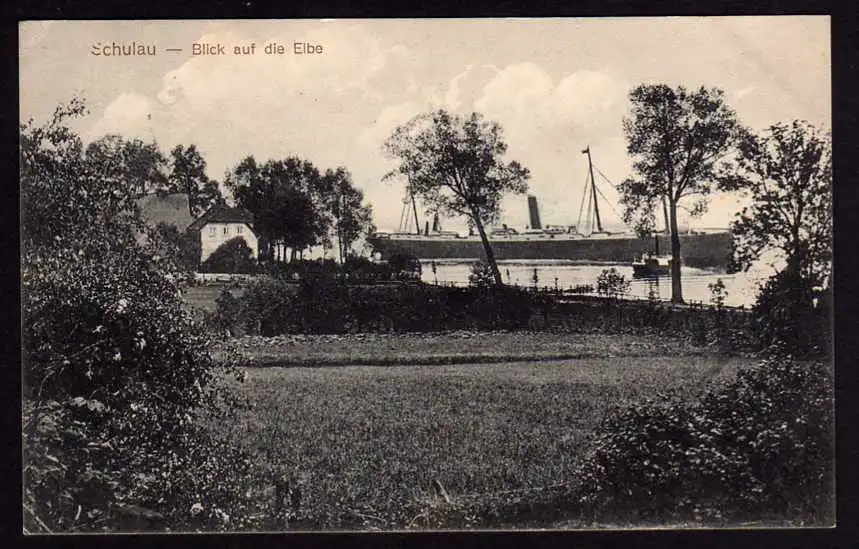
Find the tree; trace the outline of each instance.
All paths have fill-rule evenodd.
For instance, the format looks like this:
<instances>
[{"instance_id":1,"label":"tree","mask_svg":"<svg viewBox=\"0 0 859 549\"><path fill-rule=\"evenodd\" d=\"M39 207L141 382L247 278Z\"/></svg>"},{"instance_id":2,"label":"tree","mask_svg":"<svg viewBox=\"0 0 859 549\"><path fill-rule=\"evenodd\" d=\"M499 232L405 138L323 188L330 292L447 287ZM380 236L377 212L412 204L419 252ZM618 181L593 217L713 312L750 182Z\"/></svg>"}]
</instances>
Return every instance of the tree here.
<instances>
[{"instance_id":1,"label":"tree","mask_svg":"<svg viewBox=\"0 0 859 549\"><path fill-rule=\"evenodd\" d=\"M321 180L321 195L325 203L325 208L332 219L332 223L338 242L338 254L341 264L345 261L349 254L349 250L353 243L371 233L375 230L372 220L372 206L363 203L364 195L360 189L355 188L350 174L345 168L339 167L335 170L327 169Z\"/></svg>"},{"instance_id":2,"label":"tree","mask_svg":"<svg viewBox=\"0 0 859 549\"><path fill-rule=\"evenodd\" d=\"M450 215L464 215L476 225L495 283L499 286L504 285L494 255L486 234L485 224L497 221L501 199L506 192L521 194L527 191L528 170L515 161L504 163L501 158L507 151L500 124L485 121L481 114L475 112L464 118L442 110L419 115L396 129L383 145L389 157L399 160L399 166L385 178L401 175L407 178L410 192L424 200L433 210Z\"/></svg>"},{"instance_id":3,"label":"tree","mask_svg":"<svg viewBox=\"0 0 859 549\"><path fill-rule=\"evenodd\" d=\"M86 149L86 158L91 165L101 170L97 175L100 179L130 186L135 194L140 195L163 190L168 186L167 169L167 161L156 143L145 143L137 138L129 140L117 135L107 135L89 144Z\"/></svg>"},{"instance_id":4,"label":"tree","mask_svg":"<svg viewBox=\"0 0 859 549\"><path fill-rule=\"evenodd\" d=\"M793 278L802 278L815 287L823 286L828 278L832 256L832 207L831 138L807 122L795 121L789 124L779 123L770 127L761 136L747 135L740 146L734 183L752 202L737 215L731 228L736 238L734 259L741 268L747 269L767 250L778 250L786 261L786 269Z\"/></svg>"},{"instance_id":5,"label":"tree","mask_svg":"<svg viewBox=\"0 0 859 549\"><path fill-rule=\"evenodd\" d=\"M633 156L634 176L623 181L618 187L624 209L623 217L625 222L633 224L641 236L648 234L656 227L656 213L664 204L668 213L667 223L670 228L672 263L672 302L683 302L681 278L681 249L676 211L685 201L694 200L688 213L697 217L706 211L709 195L720 188L721 177L726 169L723 161L732 150L742 132L734 111L725 104L723 90L702 87L692 92L680 85L676 90L660 83L659 85L639 85L630 92L631 113L622 121L629 154Z\"/></svg>"},{"instance_id":6,"label":"tree","mask_svg":"<svg viewBox=\"0 0 859 549\"><path fill-rule=\"evenodd\" d=\"M201 272L222 273L253 273L255 269L255 262L253 258L253 251L247 244L244 238L240 237L235 237L223 243L201 264Z\"/></svg>"},{"instance_id":7,"label":"tree","mask_svg":"<svg viewBox=\"0 0 859 549\"><path fill-rule=\"evenodd\" d=\"M175 225L159 222L154 228L163 241L165 254L172 256L177 265L191 273L197 270L200 264L201 251L201 244L199 236L195 234L186 232L180 232Z\"/></svg>"},{"instance_id":8,"label":"tree","mask_svg":"<svg viewBox=\"0 0 859 549\"><path fill-rule=\"evenodd\" d=\"M291 249L293 259L299 251L327 242L331 218L325 214L324 202L319 191L322 187L320 173L312 163L292 156L282 161L270 160L260 166L252 156L245 159L227 176L226 185L232 190L237 205L253 213L255 229L263 236L264 257L273 258L274 245L281 244Z\"/></svg>"},{"instance_id":9,"label":"tree","mask_svg":"<svg viewBox=\"0 0 859 549\"><path fill-rule=\"evenodd\" d=\"M172 160L171 170L168 179L167 191L188 194L190 214L196 218L217 202L223 202L223 197L216 181L210 180L206 174L206 162L194 144L187 147L178 144L170 153Z\"/></svg>"}]
</instances>

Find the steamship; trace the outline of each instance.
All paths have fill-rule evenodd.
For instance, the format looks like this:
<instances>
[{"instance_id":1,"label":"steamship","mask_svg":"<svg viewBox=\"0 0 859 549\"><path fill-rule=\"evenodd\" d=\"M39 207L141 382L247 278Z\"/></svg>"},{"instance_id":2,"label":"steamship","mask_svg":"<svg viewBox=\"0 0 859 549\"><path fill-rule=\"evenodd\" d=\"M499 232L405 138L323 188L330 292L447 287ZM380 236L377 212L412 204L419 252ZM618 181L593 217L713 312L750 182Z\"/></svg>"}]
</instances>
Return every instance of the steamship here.
<instances>
[{"instance_id":1,"label":"steamship","mask_svg":"<svg viewBox=\"0 0 859 549\"><path fill-rule=\"evenodd\" d=\"M641 238L631 231L613 233L604 230L600 217L597 196L605 197L598 189L594 178L590 150L581 151L588 156L588 179L577 225L564 226L552 225L543 226L540 220L538 202L535 196L528 196L529 226L523 232L504 225L486 232L497 260L561 260L588 263L618 263L629 264L633 259L653 254L652 247L670 249L670 238L668 234L658 234L651 240ZM414 195L410 195L405 202L401 218L401 228L411 223L407 220L413 213L416 230L412 232L374 233L367 240L377 257L384 259L394 254L411 255L423 261L442 260L476 260L486 258L481 240L478 234L461 235L455 232L442 230L437 213L434 217L432 227L426 222L421 232ZM726 268L730 259L732 244L731 234L723 229L680 234L683 265L702 268ZM579 231L583 211L585 215L584 233Z\"/></svg>"}]
</instances>

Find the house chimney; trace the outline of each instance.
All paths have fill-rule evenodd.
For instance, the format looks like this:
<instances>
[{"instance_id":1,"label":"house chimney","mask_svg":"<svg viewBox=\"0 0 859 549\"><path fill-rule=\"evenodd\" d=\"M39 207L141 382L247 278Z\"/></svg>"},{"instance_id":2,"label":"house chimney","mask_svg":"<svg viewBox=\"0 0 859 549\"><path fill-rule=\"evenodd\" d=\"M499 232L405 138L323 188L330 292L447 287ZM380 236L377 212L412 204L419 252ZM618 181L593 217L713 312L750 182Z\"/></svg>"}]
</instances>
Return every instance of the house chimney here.
<instances>
[{"instance_id":1,"label":"house chimney","mask_svg":"<svg viewBox=\"0 0 859 549\"><path fill-rule=\"evenodd\" d=\"M530 219L530 225L532 229L542 229L540 220L538 207L537 200L535 196L530 195L526 198L528 199L528 203Z\"/></svg>"}]
</instances>

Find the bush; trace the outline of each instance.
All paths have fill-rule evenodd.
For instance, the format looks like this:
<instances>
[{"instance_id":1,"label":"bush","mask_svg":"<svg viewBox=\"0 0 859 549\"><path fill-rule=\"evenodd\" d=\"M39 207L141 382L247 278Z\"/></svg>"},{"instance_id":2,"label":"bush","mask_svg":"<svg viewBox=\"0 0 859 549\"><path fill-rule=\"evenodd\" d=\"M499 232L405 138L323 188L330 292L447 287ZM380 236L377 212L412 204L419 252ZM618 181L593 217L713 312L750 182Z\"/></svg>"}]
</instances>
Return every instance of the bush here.
<instances>
[{"instance_id":1,"label":"bush","mask_svg":"<svg viewBox=\"0 0 859 549\"><path fill-rule=\"evenodd\" d=\"M422 272L422 267L418 258L408 253L394 252L388 258L387 262L395 279L400 280L409 280L420 279Z\"/></svg>"},{"instance_id":2,"label":"bush","mask_svg":"<svg viewBox=\"0 0 859 549\"><path fill-rule=\"evenodd\" d=\"M770 357L757 366L740 372L735 379L706 393L700 400L693 403L668 394L617 411L609 417L581 469L580 504L592 514L591 518L623 519L624 515L665 522L690 521L717 524L745 520L793 520L822 526L833 519L833 395L831 374L823 364L798 362L782 352Z\"/></svg>"},{"instance_id":3,"label":"bush","mask_svg":"<svg viewBox=\"0 0 859 549\"><path fill-rule=\"evenodd\" d=\"M272 277L252 282L241 299L241 318L246 322L251 333L267 335L290 333L339 333L359 331L416 331L421 332L456 329L517 329L526 326L530 308L543 304L544 299L517 288L444 288L418 283L401 283L370 286L349 285L337 282L312 279L293 285Z\"/></svg>"},{"instance_id":4,"label":"bush","mask_svg":"<svg viewBox=\"0 0 859 549\"><path fill-rule=\"evenodd\" d=\"M597 293L609 297L617 297L628 292L630 288L630 282L613 267L608 269L604 269L597 278Z\"/></svg>"},{"instance_id":5,"label":"bush","mask_svg":"<svg viewBox=\"0 0 859 549\"><path fill-rule=\"evenodd\" d=\"M469 276L469 284L475 287L488 288L495 285L494 275L493 274L490 265L484 261L477 261L472 264Z\"/></svg>"},{"instance_id":6,"label":"bush","mask_svg":"<svg viewBox=\"0 0 859 549\"><path fill-rule=\"evenodd\" d=\"M295 290L293 285L281 279L268 276L257 276L248 286L239 301L239 309L237 313L231 309L232 303L228 300L218 304L217 316L221 318L228 318L243 324L248 333L270 336L288 332L295 316L293 311L294 303L293 296Z\"/></svg>"},{"instance_id":7,"label":"bush","mask_svg":"<svg viewBox=\"0 0 859 549\"><path fill-rule=\"evenodd\" d=\"M200 267L201 272L216 273L245 274L250 274L256 272L256 262L253 257L253 251L242 237L234 237L221 245L204 261Z\"/></svg>"},{"instance_id":8,"label":"bush","mask_svg":"<svg viewBox=\"0 0 859 549\"><path fill-rule=\"evenodd\" d=\"M807 357L828 355L831 344L831 338L828 300L824 300L824 304L815 307L814 300L815 293L811 283L803 277L793 274L787 270L783 270L766 281L759 293L753 310L758 322L758 334L760 346L767 347L777 342L794 355Z\"/></svg>"},{"instance_id":9,"label":"bush","mask_svg":"<svg viewBox=\"0 0 859 549\"><path fill-rule=\"evenodd\" d=\"M202 327L192 322L185 312L174 285L131 249L124 257L113 253L95 261L46 252L28 257L23 269L24 391L25 500L30 511L27 526L38 531L36 516L50 530L83 530L116 525L118 506L129 504L160 510L166 523L182 524L188 513L173 496L185 494L184 488L195 466L191 462L179 467L183 455L195 446L196 419L226 412L231 403L216 404L218 381L233 370L212 361Z\"/></svg>"},{"instance_id":10,"label":"bush","mask_svg":"<svg viewBox=\"0 0 859 549\"><path fill-rule=\"evenodd\" d=\"M717 308L721 308L724 307L728 294L726 287L722 279L718 278L716 282L708 284L708 288L710 292L710 303Z\"/></svg>"},{"instance_id":11,"label":"bush","mask_svg":"<svg viewBox=\"0 0 859 549\"><path fill-rule=\"evenodd\" d=\"M143 524L127 525L122 517L130 513L156 528L227 528L221 508L230 508L236 522L248 508L239 485L228 484L231 472L253 480L252 465L241 458L241 452L202 430L202 419L220 421L241 404L227 392L225 382L238 373L231 359L215 362L204 329L186 313L176 283L185 275L163 251L164 240L141 220L127 176L105 177L106 166L84 155L79 137L62 124L64 118L81 112L79 105L58 109L53 121L40 129L28 124L21 127L22 243L22 412L24 530L28 532L83 531L140 528ZM205 506L209 513L191 513L194 502ZM195 476L203 469L208 473L202 478Z\"/></svg>"}]
</instances>

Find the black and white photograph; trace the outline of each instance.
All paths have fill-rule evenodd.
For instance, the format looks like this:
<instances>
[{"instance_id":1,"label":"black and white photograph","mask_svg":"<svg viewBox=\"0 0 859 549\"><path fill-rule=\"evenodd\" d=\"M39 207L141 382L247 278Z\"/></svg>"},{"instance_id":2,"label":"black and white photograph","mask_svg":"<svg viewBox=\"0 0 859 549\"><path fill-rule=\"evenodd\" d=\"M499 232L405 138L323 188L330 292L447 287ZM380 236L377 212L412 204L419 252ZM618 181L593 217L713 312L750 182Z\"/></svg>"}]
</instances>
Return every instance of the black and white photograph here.
<instances>
[{"instance_id":1,"label":"black and white photograph","mask_svg":"<svg viewBox=\"0 0 859 549\"><path fill-rule=\"evenodd\" d=\"M833 220L831 39L829 15L415 19L171 20L40 20L19 22L19 104L23 534L35 536L63 534L791 529L835 527L835 371L832 303Z\"/></svg>"}]
</instances>

